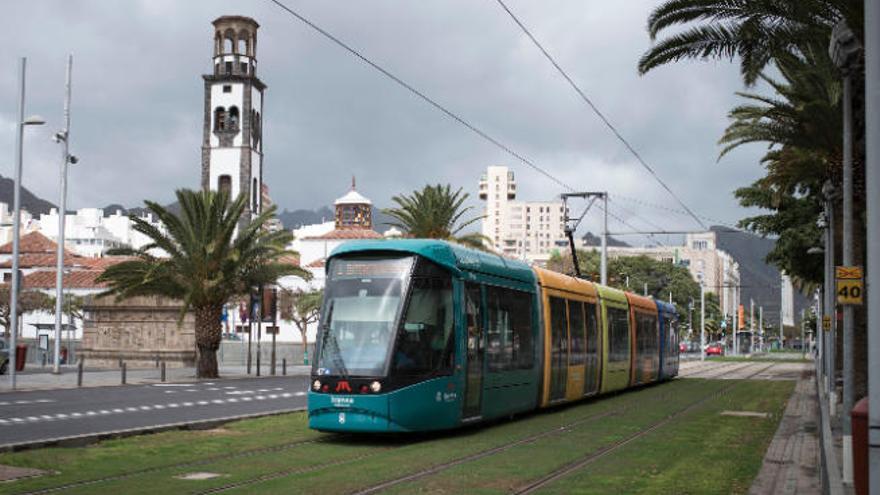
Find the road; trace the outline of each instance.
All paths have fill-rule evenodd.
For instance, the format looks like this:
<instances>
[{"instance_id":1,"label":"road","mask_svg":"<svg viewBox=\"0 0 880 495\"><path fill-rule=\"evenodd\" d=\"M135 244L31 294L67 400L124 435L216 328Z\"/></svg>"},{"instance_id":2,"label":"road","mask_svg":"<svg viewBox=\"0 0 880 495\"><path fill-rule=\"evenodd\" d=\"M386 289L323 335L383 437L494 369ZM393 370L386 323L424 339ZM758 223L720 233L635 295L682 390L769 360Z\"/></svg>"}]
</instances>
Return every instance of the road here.
<instances>
[{"instance_id":1,"label":"road","mask_svg":"<svg viewBox=\"0 0 880 495\"><path fill-rule=\"evenodd\" d=\"M180 423L215 420L243 416L285 411L306 407L307 376L287 376L180 383L173 383L18 392L0 394L0 449L36 442L46 442L128 430L157 428Z\"/></svg>"}]
</instances>

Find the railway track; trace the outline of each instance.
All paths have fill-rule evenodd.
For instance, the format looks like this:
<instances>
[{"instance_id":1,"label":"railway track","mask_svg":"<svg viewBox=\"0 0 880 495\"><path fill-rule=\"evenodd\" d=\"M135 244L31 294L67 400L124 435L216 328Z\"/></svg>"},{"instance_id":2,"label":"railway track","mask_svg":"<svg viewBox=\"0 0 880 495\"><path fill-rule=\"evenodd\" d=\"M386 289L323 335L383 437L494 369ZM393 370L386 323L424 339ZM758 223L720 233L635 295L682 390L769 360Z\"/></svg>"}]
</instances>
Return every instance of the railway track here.
<instances>
[{"instance_id":1,"label":"railway track","mask_svg":"<svg viewBox=\"0 0 880 495\"><path fill-rule=\"evenodd\" d=\"M649 434L667 424L678 417L691 411L710 400L715 399L725 394L739 382L732 382L720 390L695 402L680 410L619 441L588 454L580 459L560 468L537 480L514 491L516 495L530 494L585 467L590 464L616 451L622 447ZM743 379L750 379L774 366L777 363L771 363Z\"/></svg>"},{"instance_id":2,"label":"railway track","mask_svg":"<svg viewBox=\"0 0 880 495\"><path fill-rule=\"evenodd\" d=\"M626 404L608 411L586 415L568 423L551 428L508 443L459 458L397 478L354 492L363 495L376 493L408 481L412 481L438 473L458 465L468 463L506 451L518 446L534 442L542 438L566 432L582 424L622 413L632 407L632 404ZM268 473L249 479L234 482L195 493L199 495L215 494L246 487L281 478L298 474L304 474L355 462L391 450L402 447L400 446L382 448L367 453L362 456L345 460L329 460L323 463L305 468L294 468L281 470ZM651 399L651 402L662 401L669 399L670 393L661 393Z\"/></svg>"}]
</instances>

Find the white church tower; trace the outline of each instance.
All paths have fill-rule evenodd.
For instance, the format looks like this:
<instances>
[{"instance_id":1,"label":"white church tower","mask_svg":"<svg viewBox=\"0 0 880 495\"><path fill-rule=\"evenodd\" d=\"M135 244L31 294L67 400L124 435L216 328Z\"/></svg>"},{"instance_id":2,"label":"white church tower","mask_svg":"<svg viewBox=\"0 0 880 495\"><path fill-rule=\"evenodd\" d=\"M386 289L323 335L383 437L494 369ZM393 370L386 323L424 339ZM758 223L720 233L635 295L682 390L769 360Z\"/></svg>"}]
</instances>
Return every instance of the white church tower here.
<instances>
[{"instance_id":1,"label":"white church tower","mask_svg":"<svg viewBox=\"0 0 880 495\"><path fill-rule=\"evenodd\" d=\"M248 196L248 205L243 220L247 220L262 210L262 131L263 93L266 87L256 75L257 62L256 47L258 23L251 18L240 16L224 16L213 21L214 39L213 73L203 76L205 87L205 97L201 181L203 189L228 191L233 198L243 191Z\"/></svg>"}]
</instances>

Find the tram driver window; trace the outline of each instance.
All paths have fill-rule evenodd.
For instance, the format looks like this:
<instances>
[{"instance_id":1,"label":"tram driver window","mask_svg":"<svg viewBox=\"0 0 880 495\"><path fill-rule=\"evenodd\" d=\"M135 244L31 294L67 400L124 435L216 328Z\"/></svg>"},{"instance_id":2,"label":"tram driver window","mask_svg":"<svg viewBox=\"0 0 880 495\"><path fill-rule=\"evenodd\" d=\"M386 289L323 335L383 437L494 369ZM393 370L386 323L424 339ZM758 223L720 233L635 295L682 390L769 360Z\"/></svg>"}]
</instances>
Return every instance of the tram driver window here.
<instances>
[{"instance_id":1,"label":"tram driver window","mask_svg":"<svg viewBox=\"0 0 880 495\"><path fill-rule=\"evenodd\" d=\"M454 359L454 318L451 281L448 276L443 278L413 278L409 300L399 333L394 356L394 371L400 375L445 374L450 373Z\"/></svg>"}]
</instances>

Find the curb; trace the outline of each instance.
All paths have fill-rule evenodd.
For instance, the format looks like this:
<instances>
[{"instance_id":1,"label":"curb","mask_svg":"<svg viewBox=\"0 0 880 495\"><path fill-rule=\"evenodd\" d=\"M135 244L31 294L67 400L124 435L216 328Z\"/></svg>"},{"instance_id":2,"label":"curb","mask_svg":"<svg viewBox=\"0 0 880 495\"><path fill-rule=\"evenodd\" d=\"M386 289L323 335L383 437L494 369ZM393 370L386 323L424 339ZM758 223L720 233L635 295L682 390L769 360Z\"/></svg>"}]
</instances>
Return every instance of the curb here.
<instances>
[{"instance_id":1,"label":"curb","mask_svg":"<svg viewBox=\"0 0 880 495\"><path fill-rule=\"evenodd\" d=\"M80 447L95 443L103 440L128 437L173 430L202 430L214 428L233 421L273 416L305 411L308 407L298 407L258 413L254 413L199 420L170 423L102 432L50 438L33 441L4 444L0 445L0 453L7 452L14 452L39 448L52 447Z\"/></svg>"},{"instance_id":2,"label":"curb","mask_svg":"<svg viewBox=\"0 0 880 495\"><path fill-rule=\"evenodd\" d=\"M65 390L74 390L117 387L125 387L146 386L158 384L187 383L197 383L218 381L227 381L251 379L284 378L310 377L310 374L293 374L289 373L285 375L278 374L274 375L264 374L260 376L253 375L234 375L216 378L204 379L199 379L194 377L175 380L167 380L163 382L158 378L147 381L123 384L119 383L113 384L101 384L91 385L85 384L81 387L73 386L68 387L64 386L60 387L38 388L26 388L18 387L14 390L4 388L0 390L0 396L10 393L27 392L41 392Z\"/></svg>"}]
</instances>

